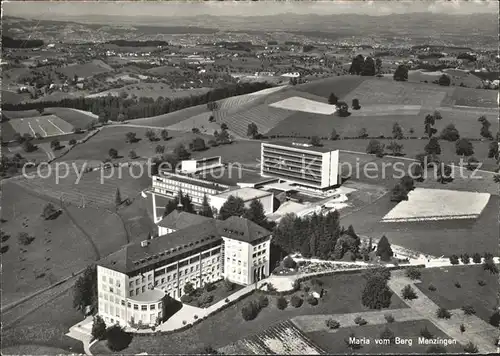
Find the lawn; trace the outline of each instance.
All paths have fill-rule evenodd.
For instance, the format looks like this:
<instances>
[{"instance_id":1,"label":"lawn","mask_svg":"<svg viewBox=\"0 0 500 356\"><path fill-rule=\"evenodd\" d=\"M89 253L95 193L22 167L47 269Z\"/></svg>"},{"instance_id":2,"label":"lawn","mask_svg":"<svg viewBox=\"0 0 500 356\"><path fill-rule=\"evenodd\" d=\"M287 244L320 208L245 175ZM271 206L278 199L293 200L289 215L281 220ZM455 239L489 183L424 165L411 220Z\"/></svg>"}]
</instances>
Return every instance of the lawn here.
<instances>
[{"instance_id":1,"label":"lawn","mask_svg":"<svg viewBox=\"0 0 500 356\"><path fill-rule=\"evenodd\" d=\"M260 332L268 326L290 319L294 316L308 314L328 314L358 312L367 310L361 303L361 294L365 281L361 275L339 275L322 278L325 287L329 292L317 306L312 306L305 302L300 308L289 307L284 310L277 309L275 297L269 297L269 306L264 310L253 321L244 321L241 315L242 306L249 300L255 299L256 295L249 297L210 317L206 320L185 331L165 336L151 336L135 337L125 352L131 354L146 352L150 354L160 353L175 354L184 354L192 352L207 345L217 348L227 345ZM110 352L102 342L91 349L94 354ZM391 309L402 308L407 306L394 294Z\"/></svg>"},{"instance_id":2,"label":"lawn","mask_svg":"<svg viewBox=\"0 0 500 356\"><path fill-rule=\"evenodd\" d=\"M471 305L475 308L477 316L487 322L492 314L497 302L496 298L498 291L498 275L494 275L489 272L484 270L482 266L458 266L458 267L426 269L422 271L421 283L415 285L434 302L441 307L448 309L459 309L465 305ZM436 287L436 291L430 291L428 287L430 283ZM478 284L479 279L485 281L487 285L481 286ZM459 282L461 286L460 289L455 286L455 282ZM468 252L473 253L476 249L472 249Z\"/></svg>"},{"instance_id":3,"label":"lawn","mask_svg":"<svg viewBox=\"0 0 500 356\"><path fill-rule=\"evenodd\" d=\"M206 105L204 104L183 109L162 115L145 118L141 118L127 121L128 123L136 125L141 125L157 127L161 127L161 128L176 124L191 117L204 113L208 113L209 111Z\"/></svg>"},{"instance_id":4,"label":"lawn","mask_svg":"<svg viewBox=\"0 0 500 356\"><path fill-rule=\"evenodd\" d=\"M27 315L24 319L20 320L16 325L11 328L2 330L2 354L23 355L21 354L41 355L79 353L84 353L82 342L65 336L71 326L82 320L83 316L72 307L72 300L73 296L71 288L70 290L55 298L45 305Z\"/></svg>"},{"instance_id":5,"label":"lawn","mask_svg":"<svg viewBox=\"0 0 500 356\"><path fill-rule=\"evenodd\" d=\"M381 222L382 217L397 204L390 201L390 193L377 201L356 212L341 219L341 224L345 226L352 224L358 234L379 238L383 235L387 236L389 242L410 249L437 256L477 252L498 251L498 205L500 201L498 196L491 196L489 201L479 218L475 220L454 220L415 222L385 223Z\"/></svg>"},{"instance_id":6,"label":"lawn","mask_svg":"<svg viewBox=\"0 0 500 356\"><path fill-rule=\"evenodd\" d=\"M11 236L2 246L8 246L8 250L2 254L3 271L2 275L3 281L2 302L6 304L23 297L30 293L47 286L83 268L96 259L96 255L91 244L82 232L73 223L67 214L63 213L54 220L44 220L40 215L47 201L32 195L15 183L4 181L2 187L2 218L6 220L1 227L3 232ZM18 232L25 232L36 238L29 246L23 246L18 243ZM98 225L97 221L93 223Z\"/></svg>"},{"instance_id":7,"label":"lawn","mask_svg":"<svg viewBox=\"0 0 500 356\"><path fill-rule=\"evenodd\" d=\"M198 307L198 297L205 293L213 297L213 301L203 306L203 308L207 308L212 305L222 300L224 300L244 287L234 283L232 291L226 289L224 280L221 280L214 283L213 284L214 289L209 292L203 288L199 288L195 290L192 294L193 298L191 302L184 303L193 306Z\"/></svg>"},{"instance_id":8,"label":"lawn","mask_svg":"<svg viewBox=\"0 0 500 356\"><path fill-rule=\"evenodd\" d=\"M260 159L261 141L236 141L228 145L219 145L219 146L210 148L210 150L201 152L193 152L193 157L196 158L204 157L221 156L224 163L233 163L238 162L244 165L250 165L254 168L258 168L260 171L260 166L257 166Z\"/></svg>"},{"instance_id":9,"label":"lawn","mask_svg":"<svg viewBox=\"0 0 500 356\"><path fill-rule=\"evenodd\" d=\"M356 89L363 82L368 79L368 77L354 76L340 76L336 77L332 77L320 80L316 80L312 82L295 86L295 90L303 91L308 93L313 94L326 98L333 92L336 96L342 99L352 91Z\"/></svg>"},{"instance_id":10,"label":"lawn","mask_svg":"<svg viewBox=\"0 0 500 356\"><path fill-rule=\"evenodd\" d=\"M417 343L420 336L420 330L426 327L436 338L450 339L449 337L427 320L419 320L417 321L396 322L385 325L368 325L353 327L341 328L333 332L320 331L307 333L307 336L314 342L330 354L347 354L351 353L345 342L354 332L356 338L360 339L365 338L369 340L370 344L363 345L360 349L354 351L354 353L365 354L382 354L386 353L395 354L406 354L410 353L425 354L428 347L428 345ZM375 339L380 339L380 334L387 326L393 331L396 337L412 340L411 347L409 344L401 345L392 344L390 345L379 345L375 344ZM463 347L458 344L446 346L447 353L454 353L463 351Z\"/></svg>"},{"instance_id":11,"label":"lawn","mask_svg":"<svg viewBox=\"0 0 500 356\"><path fill-rule=\"evenodd\" d=\"M479 107L494 108L498 107L498 91L496 90L474 89L470 88L456 87L452 95L452 100L454 101L454 105L467 106Z\"/></svg>"}]
</instances>

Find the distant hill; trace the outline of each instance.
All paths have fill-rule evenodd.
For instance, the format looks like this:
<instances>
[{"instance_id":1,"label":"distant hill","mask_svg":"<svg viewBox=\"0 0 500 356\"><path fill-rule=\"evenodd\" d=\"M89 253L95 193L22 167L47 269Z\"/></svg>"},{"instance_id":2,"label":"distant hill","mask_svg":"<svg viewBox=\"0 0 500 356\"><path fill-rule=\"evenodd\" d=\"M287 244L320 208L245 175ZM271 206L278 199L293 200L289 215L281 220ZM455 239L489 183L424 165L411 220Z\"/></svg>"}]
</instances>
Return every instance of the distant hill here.
<instances>
[{"instance_id":1,"label":"distant hill","mask_svg":"<svg viewBox=\"0 0 500 356\"><path fill-rule=\"evenodd\" d=\"M44 41L40 40L33 39L14 39L8 36L2 36L2 47L9 48L35 48L40 47L44 45Z\"/></svg>"}]
</instances>

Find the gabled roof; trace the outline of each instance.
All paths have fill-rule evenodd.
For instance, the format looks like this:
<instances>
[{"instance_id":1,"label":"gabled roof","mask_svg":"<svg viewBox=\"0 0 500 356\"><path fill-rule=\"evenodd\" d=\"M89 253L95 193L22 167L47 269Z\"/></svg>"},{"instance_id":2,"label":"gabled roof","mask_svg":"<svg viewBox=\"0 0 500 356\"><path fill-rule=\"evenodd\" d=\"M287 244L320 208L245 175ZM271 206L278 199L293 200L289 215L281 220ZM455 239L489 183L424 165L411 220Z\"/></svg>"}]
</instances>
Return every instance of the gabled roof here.
<instances>
[{"instance_id":1,"label":"gabled roof","mask_svg":"<svg viewBox=\"0 0 500 356\"><path fill-rule=\"evenodd\" d=\"M186 212L182 211L175 210L161 220L157 225L161 227L169 228L174 230L178 230L183 229L190 226L202 223L212 219L207 217L196 214Z\"/></svg>"},{"instance_id":2,"label":"gabled roof","mask_svg":"<svg viewBox=\"0 0 500 356\"><path fill-rule=\"evenodd\" d=\"M203 220L187 216L194 214L185 213L188 218L183 223L193 222L193 224L178 230L172 233L148 240L147 246L141 246L141 243L133 243L125 246L110 255L99 261L99 265L125 274L133 272L159 262L169 259L193 249L198 248L218 242L224 237L249 243L268 236L272 233L253 222L241 217L230 217L224 221L203 217ZM183 214L176 211L166 216L174 221Z\"/></svg>"}]
</instances>

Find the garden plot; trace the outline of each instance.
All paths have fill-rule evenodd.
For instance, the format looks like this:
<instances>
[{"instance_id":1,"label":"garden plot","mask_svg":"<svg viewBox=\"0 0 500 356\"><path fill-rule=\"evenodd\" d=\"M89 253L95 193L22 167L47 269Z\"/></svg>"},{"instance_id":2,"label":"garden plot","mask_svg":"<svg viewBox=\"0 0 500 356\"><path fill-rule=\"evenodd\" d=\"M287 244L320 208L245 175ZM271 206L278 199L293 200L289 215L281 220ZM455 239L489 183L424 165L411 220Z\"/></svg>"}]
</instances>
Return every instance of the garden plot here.
<instances>
[{"instance_id":1,"label":"garden plot","mask_svg":"<svg viewBox=\"0 0 500 356\"><path fill-rule=\"evenodd\" d=\"M429 189L417 188L408 194L408 200L401 202L382 218L383 222L419 221L432 220L465 219L477 219L489 201L490 194L436 189Z\"/></svg>"},{"instance_id":2,"label":"garden plot","mask_svg":"<svg viewBox=\"0 0 500 356\"><path fill-rule=\"evenodd\" d=\"M39 116L23 118L9 121L9 123L16 132L22 135L27 133L34 137L37 134L43 137L67 134L72 132L73 126L55 115L47 115L45 116Z\"/></svg>"},{"instance_id":3,"label":"garden plot","mask_svg":"<svg viewBox=\"0 0 500 356\"><path fill-rule=\"evenodd\" d=\"M336 106L328 104L307 99L302 97L294 96L269 105L272 107L288 110L307 112L311 113L327 115L332 115L336 110Z\"/></svg>"}]
</instances>

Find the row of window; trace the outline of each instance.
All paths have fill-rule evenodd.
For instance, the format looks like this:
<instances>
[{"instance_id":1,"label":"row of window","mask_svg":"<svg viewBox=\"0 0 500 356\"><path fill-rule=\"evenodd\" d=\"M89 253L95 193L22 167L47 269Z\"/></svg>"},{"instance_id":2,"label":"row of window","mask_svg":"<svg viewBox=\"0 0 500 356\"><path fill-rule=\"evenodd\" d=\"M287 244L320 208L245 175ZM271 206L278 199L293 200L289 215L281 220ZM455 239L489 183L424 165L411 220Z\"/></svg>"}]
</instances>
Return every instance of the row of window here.
<instances>
[{"instance_id":1,"label":"row of window","mask_svg":"<svg viewBox=\"0 0 500 356\"><path fill-rule=\"evenodd\" d=\"M129 288L133 288L135 282L135 286L139 286L141 283L145 283L146 281L146 277L144 276L139 276L134 280L130 280L129 283ZM150 274L147 276L147 280L150 281L152 280L152 274Z\"/></svg>"},{"instance_id":2,"label":"row of window","mask_svg":"<svg viewBox=\"0 0 500 356\"><path fill-rule=\"evenodd\" d=\"M253 253L253 258L255 258L259 256L261 256L261 255L266 253L266 250L263 250Z\"/></svg>"},{"instance_id":3,"label":"row of window","mask_svg":"<svg viewBox=\"0 0 500 356\"><path fill-rule=\"evenodd\" d=\"M104 275L102 275L102 282L106 283L107 281L111 287L115 282L116 287L121 287L121 284L119 280L117 278L116 283L110 276L107 280L107 277Z\"/></svg>"},{"instance_id":4,"label":"row of window","mask_svg":"<svg viewBox=\"0 0 500 356\"><path fill-rule=\"evenodd\" d=\"M189 191L190 191L190 195L195 193L197 192L201 192L201 195L206 194L216 194L217 192L213 189L198 186L193 184L187 183L181 183L174 180L166 180L168 181L160 182L156 181L155 186L157 186L162 187L168 189L174 190L176 191L183 188L184 190Z\"/></svg>"}]
</instances>

